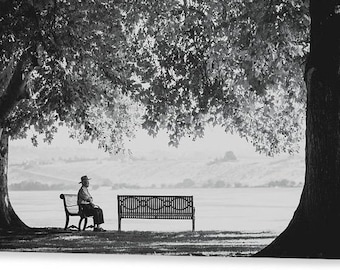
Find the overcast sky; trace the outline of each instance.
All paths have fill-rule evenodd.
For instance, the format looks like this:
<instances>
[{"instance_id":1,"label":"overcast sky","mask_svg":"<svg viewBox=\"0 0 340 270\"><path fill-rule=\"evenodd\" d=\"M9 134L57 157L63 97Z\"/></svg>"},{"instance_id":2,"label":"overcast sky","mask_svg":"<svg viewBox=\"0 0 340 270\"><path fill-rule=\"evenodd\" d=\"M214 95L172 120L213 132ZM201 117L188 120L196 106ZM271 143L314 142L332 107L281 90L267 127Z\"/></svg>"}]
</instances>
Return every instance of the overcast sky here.
<instances>
[{"instance_id":1,"label":"overcast sky","mask_svg":"<svg viewBox=\"0 0 340 270\"><path fill-rule=\"evenodd\" d=\"M160 132L156 138L149 136L143 129L136 134L136 139L127 143L127 147L132 150L133 153L138 154L146 154L151 152L160 150L163 151L168 151L173 153L188 154L198 152L204 152L208 154L219 156L223 156L226 151L233 151L237 157L263 157L264 155L259 156L259 154L255 152L254 147L244 139L239 138L237 135L226 134L222 127L216 127L212 128L207 128L204 138L199 138L195 141L193 141L189 138L183 138L178 148L170 147L168 145L168 139L165 132ZM83 145L79 145L76 141L69 138L68 133L66 129L61 129L50 146L44 143L40 143L38 147L56 147L85 148L92 148L97 151L97 144L85 143ZM11 142L11 145L31 145L29 138L25 140L16 140ZM301 151L303 154L303 142L301 145Z\"/></svg>"}]
</instances>

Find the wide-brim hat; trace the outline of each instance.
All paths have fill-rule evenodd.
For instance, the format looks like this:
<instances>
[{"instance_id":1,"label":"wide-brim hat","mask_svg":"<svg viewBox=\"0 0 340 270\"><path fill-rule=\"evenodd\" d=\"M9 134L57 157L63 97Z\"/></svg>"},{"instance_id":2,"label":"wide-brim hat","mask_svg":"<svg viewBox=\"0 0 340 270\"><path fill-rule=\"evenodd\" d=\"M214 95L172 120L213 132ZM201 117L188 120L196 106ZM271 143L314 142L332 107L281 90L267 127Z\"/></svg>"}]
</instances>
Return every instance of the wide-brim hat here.
<instances>
[{"instance_id":1,"label":"wide-brim hat","mask_svg":"<svg viewBox=\"0 0 340 270\"><path fill-rule=\"evenodd\" d=\"M85 175L81 177L81 182L78 183L81 183L86 180L88 180L92 179L87 177L89 176Z\"/></svg>"}]
</instances>

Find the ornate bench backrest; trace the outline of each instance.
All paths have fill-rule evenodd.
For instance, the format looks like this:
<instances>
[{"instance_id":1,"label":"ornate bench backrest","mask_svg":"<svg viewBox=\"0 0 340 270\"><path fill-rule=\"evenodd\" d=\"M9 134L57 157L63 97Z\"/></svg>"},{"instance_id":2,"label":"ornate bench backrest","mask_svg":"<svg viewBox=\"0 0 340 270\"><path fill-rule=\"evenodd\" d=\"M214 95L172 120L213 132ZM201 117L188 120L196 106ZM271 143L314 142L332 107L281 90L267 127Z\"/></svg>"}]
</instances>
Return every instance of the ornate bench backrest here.
<instances>
[{"instance_id":1,"label":"ornate bench backrest","mask_svg":"<svg viewBox=\"0 0 340 270\"><path fill-rule=\"evenodd\" d=\"M193 219L194 215L193 196L152 196L130 195L117 195L118 203L118 214L120 218L131 218L160 219Z\"/></svg>"},{"instance_id":2,"label":"ornate bench backrest","mask_svg":"<svg viewBox=\"0 0 340 270\"><path fill-rule=\"evenodd\" d=\"M61 193L60 198L63 199L65 211L69 213L70 215L74 215L79 214L79 207L77 203L77 195L75 194L62 194Z\"/></svg>"}]
</instances>

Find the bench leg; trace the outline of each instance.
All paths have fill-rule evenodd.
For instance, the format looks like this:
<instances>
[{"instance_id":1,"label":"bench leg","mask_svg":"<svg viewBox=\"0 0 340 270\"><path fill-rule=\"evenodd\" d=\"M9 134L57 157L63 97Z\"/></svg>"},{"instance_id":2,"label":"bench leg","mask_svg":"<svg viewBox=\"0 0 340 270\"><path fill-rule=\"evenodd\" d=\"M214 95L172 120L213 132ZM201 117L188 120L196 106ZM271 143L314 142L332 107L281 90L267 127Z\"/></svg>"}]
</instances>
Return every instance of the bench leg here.
<instances>
[{"instance_id":1,"label":"bench leg","mask_svg":"<svg viewBox=\"0 0 340 270\"><path fill-rule=\"evenodd\" d=\"M69 221L69 217L70 216L66 215L66 221L64 229L65 231L68 227Z\"/></svg>"},{"instance_id":2,"label":"bench leg","mask_svg":"<svg viewBox=\"0 0 340 270\"><path fill-rule=\"evenodd\" d=\"M88 219L86 217L85 219L83 229L84 232L87 226Z\"/></svg>"},{"instance_id":3,"label":"bench leg","mask_svg":"<svg viewBox=\"0 0 340 270\"><path fill-rule=\"evenodd\" d=\"M82 230L85 230L86 229L87 221L87 217L81 217L78 225L78 229L80 232L81 228L81 226L83 219L84 221L84 225Z\"/></svg>"},{"instance_id":4,"label":"bench leg","mask_svg":"<svg viewBox=\"0 0 340 270\"><path fill-rule=\"evenodd\" d=\"M85 231L87 224L87 218L85 218L84 227L83 226L83 231Z\"/></svg>"},{"instance_id":5,"label":"bench leg","mask_svg":"<svg viewBox=\"0 0 340 270\"><path fill-rule=\"evenodd\" d=\"M118 218L118 231L121 231L121 218Z\"/></svg>"},{"instance_id":6,"label":"bench leg","mask_svg":"<svg viewBox=\"0 0 340 270\"><path fill-rule=\"evenodd\" d=\"M88 228L93 228L95 227L94 218L93 221L93 225L91 225L87 226L88 222L88 218L90 217L83 217L81 218L80 219L80 220L78 224L78 228L79 232L81 230L85 231ZM84 219L84 224L83 226L81 225L83 221Z\"/></svg>"},{"instance_id":7,"label":"bench leg","mask_svg":"<svg viewBox=\"0 0 340 270\"><path fill-rule=\"evenodd\" d=\"M193 217L192 222L192 230L194 233L195 229L195 220Z\"/></svg>"}]
</instances>

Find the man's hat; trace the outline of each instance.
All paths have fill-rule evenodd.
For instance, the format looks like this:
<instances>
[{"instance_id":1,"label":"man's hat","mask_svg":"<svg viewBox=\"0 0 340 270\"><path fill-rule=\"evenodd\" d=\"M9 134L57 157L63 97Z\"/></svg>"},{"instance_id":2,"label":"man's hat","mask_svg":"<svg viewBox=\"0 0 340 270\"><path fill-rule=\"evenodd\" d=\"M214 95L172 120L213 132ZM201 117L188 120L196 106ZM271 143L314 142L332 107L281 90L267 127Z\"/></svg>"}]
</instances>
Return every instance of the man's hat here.
<instances>
[{"instance_id":1,"label":"man's hat","mask_svg":"<svg viewBox=\"0 0 340 270\"><path fill-rule=\"evenodd\" d=\"M78 183L81 183L86 180L90 180L92 178L88 178L87 175L85 175L81 177L81 182Z\"/></svg>"}]
</instances>

